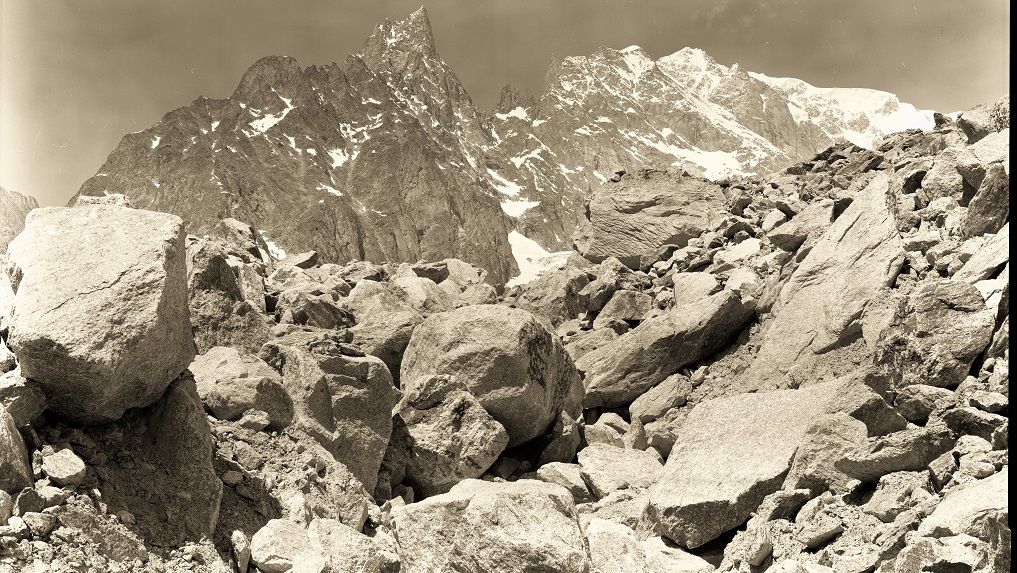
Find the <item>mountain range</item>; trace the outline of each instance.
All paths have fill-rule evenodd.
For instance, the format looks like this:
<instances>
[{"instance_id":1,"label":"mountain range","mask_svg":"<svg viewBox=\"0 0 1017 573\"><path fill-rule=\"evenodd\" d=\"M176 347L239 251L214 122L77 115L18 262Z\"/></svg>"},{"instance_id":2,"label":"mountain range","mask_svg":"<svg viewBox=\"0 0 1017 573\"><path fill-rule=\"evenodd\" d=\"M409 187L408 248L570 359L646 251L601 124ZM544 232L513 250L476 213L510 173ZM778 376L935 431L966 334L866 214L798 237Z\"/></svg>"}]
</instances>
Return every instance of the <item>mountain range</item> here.
<instances>
[{"instance_id":1,"label":"mountain range","mask_svg":"<svg viewBox=\"0 0 1017 573\"><path fill-rule=\"evenodd\" d=\"M798 163L842 139L871 148L886 134L908 128L932 128L933 112L918 110L889 93L864 89L817 88L794 78L774 78L717 63L700 49L686 48L655 61L636 45L620 50L603 47L590 56L569 57L549 64L545 91L539 98L506 85L494 113L480 111L459 79L438 54L426 11L422 8L402 21L381 23L360 51L339 64L302 68L292 57L263 57L244 74L231 97L198 100L165 115L154 127L126 135L96 174L83 183L78 195L125 194L136 207L179 214L195 234L205 233L219 220L229 216L255 224L277 256L314 249L326 260L418 261L456 257L487 268L491 282L502 283L517 275L527 256L569 248L592 191L619 173L646 166L675 168L714 180L760 175Z\"/></svg>"}]
</instances>

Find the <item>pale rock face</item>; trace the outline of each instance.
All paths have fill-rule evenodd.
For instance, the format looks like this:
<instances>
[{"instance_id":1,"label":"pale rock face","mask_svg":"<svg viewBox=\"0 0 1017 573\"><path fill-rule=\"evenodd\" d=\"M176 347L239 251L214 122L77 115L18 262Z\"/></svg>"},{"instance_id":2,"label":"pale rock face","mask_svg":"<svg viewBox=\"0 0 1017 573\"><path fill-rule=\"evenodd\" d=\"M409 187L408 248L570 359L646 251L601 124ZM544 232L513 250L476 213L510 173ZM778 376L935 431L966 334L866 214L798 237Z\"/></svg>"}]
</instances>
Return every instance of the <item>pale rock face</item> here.
<instances>
[{"instance_id":1,"label":"pale rock face","mask_svg":"<svg viewBox=\"0 0 1017 573\"><path fill-rule=\"evenodd\" d=\"M751 367L742 375L743 379L760 387L785 384L784 377L793 367L806 370L832 370L829 374L838 375L835 350L848 343L862 331L858 318L879 289L894 282L904 259L904 253L893 220L884 207L888 177L878 173L853 202L822 236L783 287L772 312L777 315L765 336Z\"/></svg>"},{"instance_id":2,"label":"pale rock face","mask_svg":"<svg viewBox=\"0 0 1017 573\"><path fill-rule=\"evenodd\" d=\"M173 215L116 207L94 206L78 208L47 208L34 211L21 235L9 246L7 272L15 291L8 343L19 357L23 375L38 382L47 394L51 410L78 422L115 421L127 408L146 406L158 399L169 384L187 367L195 353L187 304L183 222Z\"/></svg>"},{"instance_id":3,"label":"pale rock face","mask_svg":"<svg viewBox=\"0 0 1017 573\"><path fill-rule=\"evenodd\" d=\"M799 390L740 395L708 401L696 406L678 431L675 443L659 480L650 490L650 500L643 518L647 529L656 531L686 548L699 547L746 520L766 496L780 488L791 465L794 454L803 443L813 420L825 413L837 395L838 383L824 383Z\"/></svg>"},{"instance_id":4,"label":"pale rock face","mask_svg":"<svg viewBox=\"0 0 1017 573\"><path fill-rule=\"evenodd\" d=\"M666 314L645 320L638 327L579 359L576 366L585 373L586 397L584 406L593 407L602 405L612 407L619 406L631 401L676 371L703 358L722 346L742 329L754 315L753 309L729 290L712 296L693 308L674 309Z\"/></svg>"},{"instance_id":5,"label":"pale rock face","mask_svg":"<svg viewBox=\"0 0 1017 573\"><path fill-rule=\"evenodd\" d=\"M459 381L508 432L510 448L546 433L562 411L578 418L582 394L582 384L573 364L558 339L527 311L492 305L463 308L430 316L415 329L403 358L401 374L405 393L414 392L416 383L433 375L448 375Z\"/></svg>"},{"instance_id":6,"label":"pale rock face","mask_svg":"<svg viewBox=\"0 0 1017 573\"><path fill-rule=\"evenodd\" d=\"M392 509L402 571L417 573L446 570L480 573L490 571L528 571L537 563L546 569L566 573L589 573L591 567L589 553L571 494L562 486L531 480L521 480L510 483L494 483L467 479L453 487L449 492L420 502Z\"/></svg>"},{"instance_id":7,"label":"pale rock face","mask_svg":"<svg viewBox=\"0 0 1017 573\"><path fill-rule=\"evenodd\" d=\"M32 473L24 441L6 408L0 405L0 490L7 492L17 492L32 484Z\"/></svg>"}]
</instances>

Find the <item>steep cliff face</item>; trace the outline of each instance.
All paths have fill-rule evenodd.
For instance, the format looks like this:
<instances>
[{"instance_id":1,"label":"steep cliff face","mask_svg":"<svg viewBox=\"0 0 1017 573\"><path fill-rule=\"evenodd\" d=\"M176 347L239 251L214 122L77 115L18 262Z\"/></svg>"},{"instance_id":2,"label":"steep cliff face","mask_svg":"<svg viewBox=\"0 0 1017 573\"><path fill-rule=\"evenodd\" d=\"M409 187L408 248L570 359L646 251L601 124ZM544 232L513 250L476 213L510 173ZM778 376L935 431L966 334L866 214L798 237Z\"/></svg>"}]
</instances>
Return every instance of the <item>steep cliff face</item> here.
<instances>
[{"instance_id":1,"label":"steep cliff face","mask_svg":"<svg viewBox=\"0 0 1017 573\"><path fill-rule=\"evenodd\" d=\"M282 251L318 250L326 260L418 261L458 257L488 269L490 280L501 283L517 274L525 244L553 251L567 248L593 191L619 171L654 166L714 179L771 172L807 158L838 139L853 138L870 145L885 129L911 127L920 114L888 94L866 90L820 90L798 80L779 80L720 65L702 51L688 48L654 61L635 45L622 50L602 48L590 56L570 57L548 68L546 92L538 98L507 86L493 114L480 113L456 75L438 54L426 13L422 8L401 22L379 24L362 51L339 64L302 68L292 57L266 57L251 66L229 99L201 99L170 113L149 129L125 136L96 175L81 185L80 195L124 194L138 207L176 213L186 219L192 232L202 233L222 217L252 221Z\"/></svg>"},{"instance_id":2,"label":"steep cliff face","mask_svg":"<svg viewBox=\"0 0 1017 573\"><path fill-rule=\"evenodd\" d=\"M0 187L0 253L5 252L8 244L13 238L19 234L24 227L25 217L29 211L39 206L35 199Z\"/></svg>"}]
</instances>

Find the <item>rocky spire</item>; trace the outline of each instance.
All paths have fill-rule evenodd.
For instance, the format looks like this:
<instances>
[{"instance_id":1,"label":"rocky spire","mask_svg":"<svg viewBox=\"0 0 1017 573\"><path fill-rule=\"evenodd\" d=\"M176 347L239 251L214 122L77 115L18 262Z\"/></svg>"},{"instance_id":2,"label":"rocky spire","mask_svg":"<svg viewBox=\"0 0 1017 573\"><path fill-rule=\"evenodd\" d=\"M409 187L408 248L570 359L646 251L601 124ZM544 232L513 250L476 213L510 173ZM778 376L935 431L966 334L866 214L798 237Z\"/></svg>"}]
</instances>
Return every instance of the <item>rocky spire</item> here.
<instances>
[{"instance_id":1,"label":"rocky spire","mask_svg":"<svg viewBox=\"0 0 1017 573\"><path fill-rule=\"evenodd\" d=\"M419 54L428 57L437 57L431 25L426 10L421 7L404 20L394 22L387 20L380 24L366 43L360 55L372 70L378 70L386 60L392 65L397 64L404 65L411 55Z\"/></svg>"}]
</instances>

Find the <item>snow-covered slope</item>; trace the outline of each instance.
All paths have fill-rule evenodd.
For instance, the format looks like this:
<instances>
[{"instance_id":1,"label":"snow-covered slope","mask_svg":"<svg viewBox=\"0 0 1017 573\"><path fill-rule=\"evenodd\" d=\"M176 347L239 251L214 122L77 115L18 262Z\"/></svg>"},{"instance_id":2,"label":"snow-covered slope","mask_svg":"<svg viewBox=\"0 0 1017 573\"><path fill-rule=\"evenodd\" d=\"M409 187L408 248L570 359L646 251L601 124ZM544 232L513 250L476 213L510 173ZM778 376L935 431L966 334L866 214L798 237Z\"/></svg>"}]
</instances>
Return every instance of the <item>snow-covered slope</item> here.
<instances>
[{"instance_id":1,"label":"snow-covered slope","mask_svg":"<svg viewBox=\"0 0 1017 573\"><path fill-rule=\"evenodd\" d=\"M900 102L896 95L882 91L860 88L818 88L796 78L775 78L751 72L751 76L773 87L785 95L792 113L803 122L808 122L818 125L834 139L842 138L863 147L872 149L888 134L915 128L931 130L934 126L933 110L918 110L913 105Z\"/></svg>"}]
</instances>

